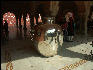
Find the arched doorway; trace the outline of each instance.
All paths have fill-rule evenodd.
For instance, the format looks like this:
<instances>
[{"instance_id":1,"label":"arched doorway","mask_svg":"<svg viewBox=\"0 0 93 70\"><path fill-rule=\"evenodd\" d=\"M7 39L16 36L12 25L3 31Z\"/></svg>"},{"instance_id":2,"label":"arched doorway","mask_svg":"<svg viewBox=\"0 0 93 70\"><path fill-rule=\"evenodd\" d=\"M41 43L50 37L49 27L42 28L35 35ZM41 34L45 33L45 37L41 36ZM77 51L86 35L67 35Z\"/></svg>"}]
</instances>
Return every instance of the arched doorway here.
<instances>
[{"instance_id":1,"label":"arched doorway","mask_svg":"<svg viewBox=\"0 0 93 70\"><path fill-rule=\"evenodd\" d=\"M8 12L4 14L3 17L3 25L5 23L5 19L7 21L8 25L9 37L10 40L15 38L16 36L16 18L14 14L15 13Z\"/></svg>"},{"instance_id":2,"label":"arched doorway","mask_svg":"<svg viewBox=\"0 0 93 70\"><path fill-rule=\"evenodd\" d=\"M6 22L4 20L6 20L9 26L14 26L16 23L16 18L14 14L9 12L5 13L3 16L3 24Z\"/></svg>"}]
</instances>

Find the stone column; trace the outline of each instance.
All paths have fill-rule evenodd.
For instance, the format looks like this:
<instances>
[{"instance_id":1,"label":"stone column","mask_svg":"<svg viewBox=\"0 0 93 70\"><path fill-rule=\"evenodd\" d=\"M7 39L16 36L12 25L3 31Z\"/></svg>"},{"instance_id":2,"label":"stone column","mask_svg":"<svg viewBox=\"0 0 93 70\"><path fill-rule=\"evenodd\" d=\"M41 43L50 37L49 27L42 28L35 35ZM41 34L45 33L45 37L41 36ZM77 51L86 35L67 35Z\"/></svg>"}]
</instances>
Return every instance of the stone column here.
<instances>
[{"instance_id":1,"label":"stone column","mask_svg":"<svg viewBox=\"0 0 93 70\"><path fill-rule=\"evenodd\" d=\"M18 29L18 16L16 16L16 26Z\"/></svg>"},{"instance_id":2,"label":"stone column","mask_svg":"<svg viewBox=\"0 0 93 70\"><path fill-rule=\"evenodd\" d=\"M59 8L59 1L51 1L50 4L50 8L51 14L50 15L54 17L57 15Z\"/></svg>"},{"instance_id":3,"label":"stone column","mask_svg":"<svg viewBox=\"0 0 93 70\"><path fill-rule=\"evenodd\" d=\"M83 19L82 15L83 17L82 12L80 12L79 15L79 33L82 34L82 29L83 23Z\"/></svg>"},{"instance_id":4,"label":"stone column","mask_svg":"<svg viewBox=\"0 0 93 70\"><path fill-rule=\"evenodd\" d=\"M22 28L21 23L21 14L19 17L19 29L21 29Z\"/></svg>"},{"instance_id":5,"label":"stone column","mask_svg":"<svg viewBox=\"0 0 93 70\"><path fill-rule=\"evenodd\" d=\"M84 21L85 32L84 32L87 37L87 25L88 17L90 12L90 8L91 6L90 1L86 2L85 0L84 4L85 2L85 9L86 7L85 11L86 9L85 16L85 23Z\"/></svg>"},{"instance_id":6,"label":"stone column","mask_svg":"<svg viewBox=\"0 0 93 70\"><path fill-rule=\"evenodd\" d=\"M24 25L23 29L27 29L26 26L26 13L24 13L24 18L23 16L24 21Z\"/></svg>"},{"instance_id":7,"label":"stone column","mask_svg":"<svg viewBox=\"0 0 93 70\"><path fill-rule=\"evenodd\" d=\"M31 17L32 19L31 14L31 12L29 16L30 20L30 28L32 27L31 24L32 22Z\"/></svg>"}]
</instances>

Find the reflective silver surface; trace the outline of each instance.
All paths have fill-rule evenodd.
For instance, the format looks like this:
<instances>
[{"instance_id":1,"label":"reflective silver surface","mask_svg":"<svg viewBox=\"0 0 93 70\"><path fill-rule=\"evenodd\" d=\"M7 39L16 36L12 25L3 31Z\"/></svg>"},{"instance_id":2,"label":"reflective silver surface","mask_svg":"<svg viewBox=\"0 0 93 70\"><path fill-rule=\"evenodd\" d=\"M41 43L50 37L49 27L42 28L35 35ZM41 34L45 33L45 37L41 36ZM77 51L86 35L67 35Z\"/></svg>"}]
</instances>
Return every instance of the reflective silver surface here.
<instances>
[{"instance_id":1,"label":"reflective silver surface","mask_svg":"<svg viewBox=\"0 0 93 70\"><path fill-rule=\"evenodd\" d=\"M34 31L33 41L34 45L40 54L47 57L56 55L58 50L58 47L62 46L63 40L63 34L62 30L60 26L56 24L47 24L49 23L45 24L39 25L34 28L35 32Z\"/></svg>"},{"instance_id":2,"label":"reflective silver surface","mask_svg":"<svg viewBox=\"0 0 93 70\"><path fill-rule=\"evenodd\" d=\"M58 47L62 46L62 43L63 43L63 33L62 30L57 25L54 24L48 24L48 25L46 25L45 27L47 27L42 30L42 27L41 28L42 31L40 32L41 34L40 36L38 36L38 39L40 39L38 40L38 43L37 43L38 45L37 45L37 49L40 52L40 54L44 55L45 56L49 57L49 56L53 56L57 54L57 51L58 51ZM44 27L44 26L43 27ZM48 27L47 26L48 26ZM38 32L38 31L37 32ZM36 44L35 45L36 45Z\"/></svg>"},{"instance_id":3,"label":"reflective silver surface","mask_svg":"<svg viewBox=\"0 0 93 70\"><path fill-rule=\"evenodd\" d=\"M52 29L48 29L45 33L45 34L44 38L45 36L44 41L48 42L48 44L52 44L53 41L55 44L61 43L59 44L62 45L63 39L63 35L62 30L53 28Z\"/></svg>"}]
</instances>

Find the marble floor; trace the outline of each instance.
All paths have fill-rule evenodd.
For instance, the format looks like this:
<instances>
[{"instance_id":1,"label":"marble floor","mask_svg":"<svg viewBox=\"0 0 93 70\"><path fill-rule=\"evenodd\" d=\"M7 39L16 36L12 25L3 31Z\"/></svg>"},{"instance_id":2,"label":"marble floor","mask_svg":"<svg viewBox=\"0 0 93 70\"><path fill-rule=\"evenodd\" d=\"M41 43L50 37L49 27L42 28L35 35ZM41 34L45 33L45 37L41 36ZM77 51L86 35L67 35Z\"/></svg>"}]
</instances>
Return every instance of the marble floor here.
<instances>
[{"instance_id":1,"label":"marble floor","mask_svg":"<svg viewBox=\"0 0 93 70\"><path fill-rule=\"evenodd\" d=\"M64 42L62 46L59 46L58 50L58 54L52 57L50 57L48 58L43 56L38 53L36 49L34 49L32 44L30 40L22 40L24 39L20 40L16 39L14 40L10 40L3 45L1 45L1 70L9 70L11 69L9 68L13 68L10 70L88 70L93 70L93 59L89 60L88 60L84 63L73 68L66 68L64 69L64 67L65 67L85 59L85 56L89 55L91 50L93 51L93 48L91 44L92 44L93 38L93 37L77 36L79 35L75 36L74 42Z\"/></svg>"}]
</instances>

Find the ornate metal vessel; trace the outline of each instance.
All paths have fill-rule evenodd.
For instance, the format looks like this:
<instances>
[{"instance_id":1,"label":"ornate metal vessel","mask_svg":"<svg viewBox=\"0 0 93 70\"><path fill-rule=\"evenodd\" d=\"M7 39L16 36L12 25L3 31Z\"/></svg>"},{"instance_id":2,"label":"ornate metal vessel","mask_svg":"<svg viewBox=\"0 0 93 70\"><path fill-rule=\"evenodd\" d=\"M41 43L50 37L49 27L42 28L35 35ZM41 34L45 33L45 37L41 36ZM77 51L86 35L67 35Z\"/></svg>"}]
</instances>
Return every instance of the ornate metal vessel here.
<instances>
[{"instance_id":1,"label":"ornate metal vessel","mask_svg":"<svg viewBox=\"0 0 93 70\"><path fill-rule=\"evenodd\" d=\"M63 34L62 30L60 26L56 24L50 24L46 23L48 24L43 24L34 26L34 28L32 32L31 33L34 46L38 51L41 55L42 53L42 55L47 57L52 56L57 54L57 51L60 44L62 47L63 39Z\"/></svg>"}]
</instances>

